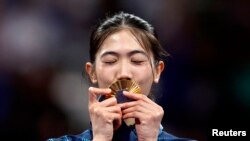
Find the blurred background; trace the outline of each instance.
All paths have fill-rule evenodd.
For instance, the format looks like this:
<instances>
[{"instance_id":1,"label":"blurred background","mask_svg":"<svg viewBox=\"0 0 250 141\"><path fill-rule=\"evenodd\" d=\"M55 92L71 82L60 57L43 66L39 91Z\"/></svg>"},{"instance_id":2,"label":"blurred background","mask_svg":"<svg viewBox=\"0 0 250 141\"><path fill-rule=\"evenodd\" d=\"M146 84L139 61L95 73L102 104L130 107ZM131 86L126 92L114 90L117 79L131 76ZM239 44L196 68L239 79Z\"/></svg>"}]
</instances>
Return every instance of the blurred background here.
<instances>
[{"instance_id":1,"label":"blurred background","mask_svg":"<svg viewBox=\"0 0 250 141\"><path fill-rule=\"evenodd\" d=\"M161 90L157 94L159 99L157 101L164 108L165 113L162 123L167 131L177 136L191 138L203 141L214 140L211 136L212 129L227 130L247 130L250 117L250 35L250 1L244 0L156 0L152 1L136 0L0 0L0 135L1 139L9 138L11 140L41 141L51 137L57 137L67 134L78 134L89 128L89 120L87 106L87 89L89 84L84 71L84 65L88 58L89 39L91 28L103 18L106 12L110 14L121 11L135 14L150 22L155 27L163 46L172 55L168 59L165 70L160 81Z\"/></svg>"}]
</instances>

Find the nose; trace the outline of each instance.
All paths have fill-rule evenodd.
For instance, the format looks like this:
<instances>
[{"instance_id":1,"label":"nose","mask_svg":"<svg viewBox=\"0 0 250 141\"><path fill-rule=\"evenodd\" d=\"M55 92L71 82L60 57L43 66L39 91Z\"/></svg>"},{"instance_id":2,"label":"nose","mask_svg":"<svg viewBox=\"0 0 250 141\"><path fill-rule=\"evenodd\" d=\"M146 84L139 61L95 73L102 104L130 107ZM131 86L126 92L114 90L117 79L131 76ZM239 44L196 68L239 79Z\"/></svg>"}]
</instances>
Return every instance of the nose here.
<instances>
[{"instance_id":1,"label":"nose","mask_svg":"<svg viewBox=\"0 0 250 141\"><path fill-rule=\"evenodd\" d=\"M117 72L117 77L118 81L120 79L131 79L132 77L132 73L130 69L129 63L127 63L124 61L119 65L118 74Z\"/></svg>"}]
</instances>

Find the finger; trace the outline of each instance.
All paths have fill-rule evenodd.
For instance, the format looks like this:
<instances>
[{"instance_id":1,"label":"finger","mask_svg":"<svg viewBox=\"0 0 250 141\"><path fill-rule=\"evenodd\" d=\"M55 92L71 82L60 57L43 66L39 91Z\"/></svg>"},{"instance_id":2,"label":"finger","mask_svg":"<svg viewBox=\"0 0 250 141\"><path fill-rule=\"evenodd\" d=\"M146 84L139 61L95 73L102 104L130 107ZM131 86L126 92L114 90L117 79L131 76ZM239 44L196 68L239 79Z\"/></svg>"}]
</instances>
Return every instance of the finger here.
<instances>
[{"instance_id":1,"label":"finger","mask_svg":"<svg viewBox=\"0 0 250 141\"><path fill-rule=\"evenodd\" d=\"M150 112L149 111L148 109L144 108L139 105L131 107L130 107L123 110L122 109L122 114L124 114L136 111L146 113Z\"/></svg>"},{"instance_id":2,"label":"finger","mask_svg":"<svg viewBox=\"0 0 250 141\"><path fill-rule=\"evenodd\" d=\"M95 108L94 105L90 111L90 115L94 116L101 119L105 119L102 121L105 121L109 123L111 123L114 119L121 118L122 114L120 108L118 106L106 107L96 106Z\"/></svg>"},{"instance_id":3,"label":"finger","mask_svg":"<svg viewBox=\"0 0 250 141\"><path fill-rule=\"evenodd\" d=\"M136 101L124 103L117 105L120 107L121 107L123 115L124 114L126 114L127 113L136 111L141 112L147 114L156 114L158 110L159 111L163 111L161 107L159 105L155 105L148 103L145 102L141 100L137 101Z\"/></svg>"},{"instance_id":4,"label":"finger","mask_svg":"<svg viewBox=\"0 0 250 141\"><path fill-rule=\"evenodd\" d=\"M146 117L147 115L147 114L137 111L133 111L135 112L130 112L123 115L122 118L124 119L131 118L135 118L142 119Z\"/></svg>"},{"instance_id":5,"label":"finger","mask_svg":"<svg viewBox=\"0 0 250 141\"><path fill-rule=\"evenodd\" d=\"M123 95L124 95L129 98L135 100L146 100L147 96L142 94L138 94L125 91L123 91Z\"/></svg>"},{"instance_id":6,"label":"finger","mask_svg":"<svg viewBox=\"0 0 250 141\"><path fill-rule=\"evenodd\" d=\"M90 94L91 93L98 95L103 95L111 93L111 89L107 88L101 88L89 87Z\"/></svg>"},{"instance_id":7,"label":"finger","mask_svg":"<svg viewBox=\"0 0 250 141\"><path fill-rule=\"evenodd\" d=\"M102 122L105 122L110 124L113 123L114 120L120 120L122 117L122 115L117 113L113 113L107 112L104 114L102 114L106 116L104 117L102 117Z\"/></svg>"},{"instance_id":8,"label":"finger","mask_svg":"<svg viewBox=\"0 0 250 141\"><path fill-rule=\"evenodd\" d=\"M138 105L138 102L137 101L133 101L131 102L119 103L118 106L122 109L124 109Z\"/></svg>"},{"instance_id":9,"label":"finger","mask_svg":"<svg viewBox=\"0 0 250 141\"><path fill-rule=\"evenodd\" d=\"M105 108L105 111L109 112L114 113L122 114L121 109L119 106L113 106Z\"/></svg>"},{"instance_id":10,"label":"finger","mask_svg":"<svg viewBox=\"0 0 250 141\"><path fill-rule=\"evenodd\" d=\"M157 104L145 95L144 94L130 93L132 92L123 91L123 94L127 97L131 99L138 100L142 100L148 103L155 105L157 105Z\"/></svg>"},{"instance_id":11,"label":"finger","mask_svg":"<svg viewBox=\"0 0 250 141\"><path fill-rule=\"evenodd\" d=\"M89 91L88 89L89 95L89 101L90 103L97 102L97 96L102 95L108 94L111 93L111 90L107 88L101 88L89 87Z\"/></svg>"},{"instance_id":12,"label":"finger","mask_svg":"<svg viewBox=\"0 0 250 141\"><path fill-rule=\"evenodd\" d=\"M142 100L139 100L130 102L121 103L117 106L121 107L121 109L126 109L132 107L138 106L145 107L147 109L152 109L154 105L148 103Z\"/></svg>"},{"instance_id":13,"label":"finger","mask_svg":"<svg viewBox=\"0 0 250 141\"><path fill-rule=\"evenodd\" d=\"M105 107L107 107L117 105L117 101L115 97L110 97L112 98L109 98L105 100L103 100L102 102L98 102L100 103L100 106ZM120 107L119 106L119 108L120 108Z\"/></svg>"},{"instance_id":14,"label":"finger","mask_svg":"<svg viewBox=\"0 0 250 141\"><path fill-rule=\"evenodd\" d=\"M122 117L122 115L117 113L110 113L109 115L113 122L115 120L120 120Z\"/></svg>"},{"instance_id":15,"label":"finger","mask_svg":"<svg viewBox=\"0 0 250 141\"><path fill-rule=\"evenodd\" d=\"M117 113L108 113L106 117L104 118L108 119L105 121L108 123L113 123L115 120L120 122L117 123L120 123L121 118L122 120L122 115Z\"/></svg>"}]
</instances>

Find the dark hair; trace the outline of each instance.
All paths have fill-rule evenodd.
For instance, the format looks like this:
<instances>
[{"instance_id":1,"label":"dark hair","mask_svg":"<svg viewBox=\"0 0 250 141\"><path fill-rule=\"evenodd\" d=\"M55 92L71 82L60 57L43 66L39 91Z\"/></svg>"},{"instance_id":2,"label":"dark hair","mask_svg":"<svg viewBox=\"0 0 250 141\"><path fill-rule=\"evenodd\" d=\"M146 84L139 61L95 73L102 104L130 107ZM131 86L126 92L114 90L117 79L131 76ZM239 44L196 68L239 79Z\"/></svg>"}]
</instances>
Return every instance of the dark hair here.
<instances>
[{"instance_id":1,"label":"dark hair","mask_svg":"<svg viewBox=\"0 0 250 141\"><path fill-rule=\"evenodd\" d=\"M121 12L119 13L107 18L96 26L91 35L90 40L90 59L91 63L95 63L95 56L104 40L110 35L115 32L119 31L123 29L128 29L136 38L145 50L149 52L152 52L154 59L156 63L160 60L164 60L161 58L168 55L168 53L164 50L160 44L160 43L154 29L148 22L132 14L124 13L125 12Z\"/></svg>"}]
</instances>

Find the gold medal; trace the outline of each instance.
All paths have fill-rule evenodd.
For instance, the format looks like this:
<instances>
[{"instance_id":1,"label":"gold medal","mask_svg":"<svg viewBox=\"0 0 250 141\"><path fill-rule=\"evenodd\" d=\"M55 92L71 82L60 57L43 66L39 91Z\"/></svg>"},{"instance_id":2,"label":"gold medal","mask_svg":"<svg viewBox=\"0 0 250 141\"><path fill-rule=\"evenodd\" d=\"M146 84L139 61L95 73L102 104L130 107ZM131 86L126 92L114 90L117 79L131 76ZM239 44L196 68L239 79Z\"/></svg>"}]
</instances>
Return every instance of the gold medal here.
<instances>
[{"instance_id":1,"label":"gold medal","mask_svg":"<svg viewBox=\"0 0 250 141\"><path fill-rule=\"evenodd\" d=\"M127 91L133 93L139 94L141 93L141 89L137 83L133 80L129 79L120 79L111 84L109 87L112 91L111 90L111 94L106 95L100 99L102 99L102 100L115 96L117 100L118 103L122 103L132 101L132 100L123 95L123 91ZM124 120L127 126L131 126L135 124L135 118L129 118Z\"/></svg>"}]
</instances>

